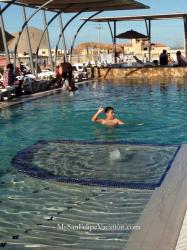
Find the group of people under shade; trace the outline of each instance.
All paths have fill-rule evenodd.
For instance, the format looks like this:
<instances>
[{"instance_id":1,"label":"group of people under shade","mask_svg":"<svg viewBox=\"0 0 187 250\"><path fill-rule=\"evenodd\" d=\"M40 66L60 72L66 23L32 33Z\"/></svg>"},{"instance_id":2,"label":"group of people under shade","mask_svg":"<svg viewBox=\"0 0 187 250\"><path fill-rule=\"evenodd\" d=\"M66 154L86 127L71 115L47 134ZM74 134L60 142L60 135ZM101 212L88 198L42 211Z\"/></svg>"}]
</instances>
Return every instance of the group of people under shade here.
<instances>
[{"instance_id":1,"label":"group of people under shade","mask_svg":"<svg viewBox=\"0 0 187 250\"><path fill-rule=\"evenodd\" d=\"M163 51L160 55L159 60L160 66L174 65L174 61L173 58L169 55L171 54L166 52L168 51L164 50ZM187 66L187 58L184 57L181 53L181 51L178 51L176 52L177 64L178 62L177 66Z\"/></svg>"},{"instance_id":2,"label":"group of people under shade","mask_svg":"<svg viewBox=\"0 0 187 250\"><path fill-rule=\"evenodd\" d=\"M22 81L17 79L16 76L19 76L21 73L20 69L17 66L15 70L14 69L14 65L12 63L8 63L10 64L7 64L5 69L4 69L2 85L5 89L8 86L14 86L16 87L16 91L15 95L18 96L20 96L22 93Z\"/></svg>"},{"instance_id":3,"label":"group of people under shade","mask_svg":"<svg viewBox=\"0 0 187 250\"><path fill-rule=\"evenodd\" d=\"M21 80L19 80L15 77L26 74L25 73L24 70L25 70L22 66L22 64L20 64L20 68L16 67L14 70L14 66L12 63L8 63L10 64L7 64L4 70L3 76L2 87L7 88L7 86L12 86L16 87L16 96L18 96L22 94L22 85L23 81ZM72 73L73 69L71 64L68 62L64 62L57 65L55 73L56 73L56 78L51 81L51 85L52 85L57 82L59 83L58 86L62 86L65 82L66 84L65 89L67 89L69 91L76 91L77 89L73 80L73 76Z\"/></svg>"}]
</instances>

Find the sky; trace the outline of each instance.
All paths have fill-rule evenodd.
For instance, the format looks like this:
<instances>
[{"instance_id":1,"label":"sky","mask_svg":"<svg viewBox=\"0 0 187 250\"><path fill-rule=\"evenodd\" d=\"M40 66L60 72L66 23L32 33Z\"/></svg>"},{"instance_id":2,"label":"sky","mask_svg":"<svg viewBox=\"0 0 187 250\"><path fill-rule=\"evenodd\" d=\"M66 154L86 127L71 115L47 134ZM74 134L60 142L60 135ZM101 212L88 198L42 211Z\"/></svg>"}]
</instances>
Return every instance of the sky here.
<instances>
[{"instance_id":1,"label":"sky","mask_svg":"<svg viewBox=\"0 0 187 250\"><path fill-rule=\"evenodd\" d=\"M173 13L187 13L187 0L140 0L138 1L144 4L150 6L150 9L134 10L114 11L104 12L96 17L115 16L121 16L158 14ZM184 41L184 25L182 20L176 19L170 19L172 20L152 21L152 43L163 43L171 47L183 47ZM84 42L93 42L112 43L110 32L107 24L103 23L100 24L100 29L98 29L98 23L88 22L84 27L79 34L77 38L76 43L77 44ZM22 13L20 7L12 6L6 12L3 16L4 21L6 30L11 33L21 30L21 28L23 21ZM141 21L138 22L133 21L129 22L117 22L117 34L124 32L130 29L133 29L139 32L146 34L145 22ZM77 17L70 25L66 30L65 34L67 46L71 47L73 37L76 31L82 22L80 19L85 17L89 17L93 13L84 13ZM51 46L54 47L56 45L60 31L59 20L55 20L50 26L49 30L50 36ZM44 25L41 11L30 21L29 26L35 27L43 30ZM64 24L71 18L73 14L63 14L63 20ZM129 42L126 40L117 39L117 43L124 43ZM55 14L51 13L47 13L47 21ZM27 8L27 16L30 16L33 10ZM1 7L3 7L4 3L0 3Z\"/></svg>"}]
</instances>

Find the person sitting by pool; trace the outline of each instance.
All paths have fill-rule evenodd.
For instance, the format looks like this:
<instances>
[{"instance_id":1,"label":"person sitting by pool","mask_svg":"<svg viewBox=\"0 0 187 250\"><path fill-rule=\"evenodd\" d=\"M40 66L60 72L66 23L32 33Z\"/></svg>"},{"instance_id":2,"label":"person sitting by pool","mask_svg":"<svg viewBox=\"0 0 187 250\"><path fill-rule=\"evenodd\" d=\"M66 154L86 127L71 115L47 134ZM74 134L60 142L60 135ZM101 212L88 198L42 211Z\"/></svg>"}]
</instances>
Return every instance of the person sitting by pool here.
<instances>
[{"instance_id":1,"label":"person sitting by pool","mask_svg":"<svg viewBox=\"0 0 187 250\"><path fill-rule=\"evenodd\" d=\"M181 53L181 51L177 51L176 55L178 64L178 66L187 66L187 58L184 57Z\"/></svg>"},{"instance_id":2,"label":"person sitting by pool","mask_svg":"<svg viewBox=\"0 0 187 250\"><path fill-rule=\"evenodd\" d=\"M93 122L97 122L104 125L114 127L112 126L122 125L125 123L119 119L115 118L114 109L113 107L105 107L107 108L100 107L97 112L93 115L91 121ZM102 119L98 118L99 114L103 113L101 112L104 112L106 116L106 118Z\"/></svg>"},{"instance_id":3,"label":"person sitting by pool","mask_svg":"<svg viewBox=\"0 0 187 250\"><path fill-rule=\"evenodd\" d=\"M3 75L3 86L5 87L9 86L13 86L15 81L17 80L16 77L13 64L11 63L10 63L6 65L6 68Z\"/></svg>"},{"instance_id":4,"label":"person sitting by pool","mask_svg":"<svg viewBox=\"0 0 187 250\"><path fill-rule=\"evenodd\" d=\"M160 66L164 66L168 65L168 55L166 50L162 50L164 51L160 54L159 58L160 64Z\"/></svg>"},{"instance_id":5,"label":"person sitting by pool","mask_svg":"<svg viewBox=\"0 0 187 250\"><path fill-rule=\"evenodd\" d=\"M168 65L173 66L174 62L174 60L171 56L169 52L168 55Z\"/></svg>"}]
</instances>

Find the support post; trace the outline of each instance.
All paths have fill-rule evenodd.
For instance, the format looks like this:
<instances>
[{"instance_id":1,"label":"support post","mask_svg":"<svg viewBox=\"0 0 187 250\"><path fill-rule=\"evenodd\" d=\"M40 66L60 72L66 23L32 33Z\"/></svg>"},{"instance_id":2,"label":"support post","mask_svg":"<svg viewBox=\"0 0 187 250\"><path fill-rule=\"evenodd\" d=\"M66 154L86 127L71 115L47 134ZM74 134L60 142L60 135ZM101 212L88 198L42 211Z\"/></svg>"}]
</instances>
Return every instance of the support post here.
<instances>
[{"instance_id":1,"label":"support post","mask_svg":"<svg viewBox=\"0 0 187 250\"><path fill-rule=\"evenodd\" d=\"M151 20L150 19L146 20L145 18L146 30L147 30L148 44L148 59L150 63L151 60ZM148 20L148 24L147 22Z\"/></svg>"},{"instance_id":2,"label":"support post","mask_svg":"<svg viewBox=\"0 0 187 250\"><path fill-rule=\"evenodd\" d=\"M114 36L112 30L112 28L109 21L108 23L107 21L109 28L112 40L113 45L114 43Z\"/></svg>"},{"instance_id":3,"label":"support post","mask_svg":"<svg viewBox=\"0 0 187 250\"><path fill-rule=\"evenodd\" d=\"M149 18L148 22L149 28L149 38L148 36L149 42L149 63L151 60L151 21Z\"/></svg>"},{"instance_id":4,"label":"support post","mask_svg":"<svg viewBox=\"0 0 187 250\"><path fill-rule=\"evenodd\" d=\"M41 36L40 39L40 40L37 47L36 52L36 66L38 62L38 55L41 43L44 36L46 30L49 26L56 18L58 16L63 12L61 11L59 12L57 12L50 20L43 31ZM37 74L36 75L37 77Z\"/></svg>"},{"instance_id":5,"label":"support post","mask_svg":"<svg viewBox=\"0 0 187 250\"><path fill-rule=\"evenodd\" d=\"M51 66L51 70L53 71L54 70L53 61L51 50L50 40L49 36L48 27L46 30L46 36L48 48L48 53L49 59ZM41 11L43 12L44 28L48 25L47 22L45 10Z\"/></svg>"},{"instance_id":6,"label":"support post","mask_svg":"<svg viewBox=\"0 0 187 250\"><path fill-rule=\"evenodd\" d=\"M38 13L41 9L49 4L55 0L49 0L43 4L36 9L26 21L22 26L21 31L20 31L15 44L14 53L14 65L16 65L16 61L17 57L16 54L17 56L17 49L21 35L24 29L27 24L31 19L32 17L36 15L36 13Z\"/></svg>"},{"instance_id":7,"label":"support post","mask_svg":"<svg viewBox=\"0 0 187 250\"><path fill-rule=\"evenodd\" d=\"M97 12L92 15L82 23L76 32L74 36L73 41L71 46L71 50L70 57L72 59L73 50L75 42L76 39L80 31L83 27L90 19L99 14L104 11L99 11Z\"/></svg>"},{"instance_id":8,"label":"support post","mask_svg":"<svg viewBox=\"0 0 187 250\"><path fill-rule=\"evenodd\" d=\"M114 57L114 63L118 62L116 60L116 21L114 21L114 32L113 43Z\"/></svg>"},{"instance_id":9,"label":"support post","mask_svg":"<svg viewBox=\"0 0 187 250\"><path fill-rule=\"evenodd\" d=\"M184 33L185 37L184 44L185 56L187 59L187 19L185 16L183 20L184 20Z\"/></svg>"},{"instance_id":10,"label":"support post","mask_svg":"<svg viewBox=\"0 0 187 250\"><path fill-rule=\"evenodd\" d=\"M29 56L30 63L32 74L36 73L34 71L33 57L31 44L30 39L28 27L27 23L25 29L26 31L26 37L29 53L30 58ZM25 8L24 6L20 7L22 8L22 13L24 21L25 23L27 19L26 18L26 13Z\"/></svg>"},{"instance_id":11,"label":"support post","mask_svg":"<svg viewBox=\"0 0 187 250\"><path fill-rule=\"evenodd\" d=\"M5 50L7 63L10 63L10 57L7 43L6 38L6 36L5 31L3 17L1 12L0 16L0 20L1 30L3 40L4 50ZM0 9L1 11L1 6Z\"/></svg>"},{"instance_id":12,"label":"support post","mask_svg":"<svg viewBox=\"0 0 187 250\"><path fill-rule=\"evenodd\" d=\"M84 9L74 15L65 25L62 30L60 35L59 35L57 43L55 49L55 62L57 59L57 52L59 44L61 37L68 26L76 17L82 13L87 10L87 9L88 8Z\"/></svg>"},{"instance_id":13,"label":"support post","mask_svg":"<svg viewBox=\"0 0 187 250\"><path fill-rule=\"evenodd\" d=\"M64 61L67 62L67 48L65 38L64 32L63 31L62 36L61 38L64 50ZM64 26L63 27L62 15L59 16L60 29L63 30Z\"/></svg>"}]
</instances>

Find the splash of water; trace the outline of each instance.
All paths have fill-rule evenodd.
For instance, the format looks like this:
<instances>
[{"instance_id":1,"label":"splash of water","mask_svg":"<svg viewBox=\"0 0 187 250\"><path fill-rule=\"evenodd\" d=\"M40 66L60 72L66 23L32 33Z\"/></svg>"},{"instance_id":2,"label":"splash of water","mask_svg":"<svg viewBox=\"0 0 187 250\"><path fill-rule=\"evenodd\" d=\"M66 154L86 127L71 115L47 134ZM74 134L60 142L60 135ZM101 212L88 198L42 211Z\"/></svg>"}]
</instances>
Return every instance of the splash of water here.
<instances>
[{"instance_id":1,"label":"splash of water","mask_svg":"<svg viewBox=\"0 0 187 250\"><path fill-rule=\"evenodd\" d=\"M110 159L113 160L117 160L121 159L121 154L119 150L120 149L115 149L115 150L110 152L109 155Z\"/></svg>"}]
</instances>

